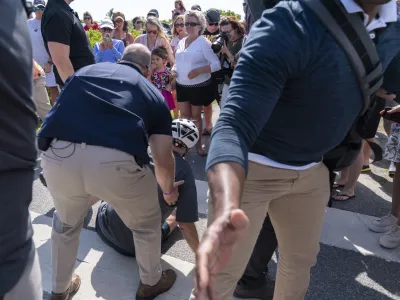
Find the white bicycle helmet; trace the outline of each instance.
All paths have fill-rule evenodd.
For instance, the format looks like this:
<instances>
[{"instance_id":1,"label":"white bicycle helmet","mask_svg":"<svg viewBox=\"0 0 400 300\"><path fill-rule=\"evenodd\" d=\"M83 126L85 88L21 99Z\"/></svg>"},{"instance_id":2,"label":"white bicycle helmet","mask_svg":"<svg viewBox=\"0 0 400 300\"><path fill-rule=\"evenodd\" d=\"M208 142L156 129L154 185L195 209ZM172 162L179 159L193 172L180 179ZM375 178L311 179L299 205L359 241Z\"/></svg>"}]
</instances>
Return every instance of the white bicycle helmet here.
<instances>
[{"instance_id":1,"label":"white bicycle helmet","mask_svg":"<svg viewBox=\"0 0 400 300\"><path fill-rule=\"evenodd\" d=\"M189 149L196 145L199 139L199 132L197 126L191 120L185 119L177 119L172 121L172 135L174 140L178 140L181 142Z\"/></svg>"}]
</instances>

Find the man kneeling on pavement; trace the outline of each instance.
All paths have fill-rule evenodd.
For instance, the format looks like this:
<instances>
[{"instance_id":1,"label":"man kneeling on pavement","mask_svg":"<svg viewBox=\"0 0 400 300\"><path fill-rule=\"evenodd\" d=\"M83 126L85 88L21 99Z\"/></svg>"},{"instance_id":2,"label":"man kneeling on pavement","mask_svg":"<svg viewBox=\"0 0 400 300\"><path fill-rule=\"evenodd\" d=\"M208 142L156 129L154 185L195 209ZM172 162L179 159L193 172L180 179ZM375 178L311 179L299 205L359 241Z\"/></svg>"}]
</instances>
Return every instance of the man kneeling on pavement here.
<instances>
[{"instance_id":1,"label":"man kneeling on pavement","mask_svg":"<svg viewBox=\"0 0 400 300\"><path fill-rule=\"evenodd\" d=\"M184 184L179 186L179 196L176 205L170 206L165 202L160 185L158 188L158 197L162 214L162 241L166 240L168 236L175 228L178 222L180 229L188 244L194 252L197 250L199 243L198 233L194 223L198 221L198 216L197 193L194 177L190 166L184 158L190 148L196 145L199 135L198 129L192 121L183 119L173 120L172 126L173 146L173 151L175 159L175 181L180 182L184 181ZM135 246L133 242L132 232L123 222L116 211L110 203L103 202L99 208L96 221L96 230L103 241L119 253L126 256L135 256ZM153 163L150 167L154 170Z\"/></svg>"},{"instance_id":2,"label":"man kneeling on pavement","mask_svg":"<svg viewBox=\"0 0 400 300\"><path fill-rule=\"evenodd\" d=\"M113 207L125 224L132 232L141 281L136 296L136 300L153 299L171 288L176 280L176 273L172 270L161 271L161 213L157 191L157 181L162 191L164 200L170 205L175 205L178 198L178 186L182 183L175 183L175 163L172 147L171 115L163 97L155 87L146 79L151 59L150 51L144 45L134 44L126 48L120 62L115 64L101 63L84 67L68 78L57 102L45 119L38 135L39 147L42 151L42 167L49 191L53 199L55 208L51 237L53 276L51 300L66 300L78 291L81 281L78 275L73 273L79 245L79 237L87 211L93 198L106 199ZM155 167L155 176L147 165L150 161L147 151L149 145Z\"/></svg>"}]
</instances>

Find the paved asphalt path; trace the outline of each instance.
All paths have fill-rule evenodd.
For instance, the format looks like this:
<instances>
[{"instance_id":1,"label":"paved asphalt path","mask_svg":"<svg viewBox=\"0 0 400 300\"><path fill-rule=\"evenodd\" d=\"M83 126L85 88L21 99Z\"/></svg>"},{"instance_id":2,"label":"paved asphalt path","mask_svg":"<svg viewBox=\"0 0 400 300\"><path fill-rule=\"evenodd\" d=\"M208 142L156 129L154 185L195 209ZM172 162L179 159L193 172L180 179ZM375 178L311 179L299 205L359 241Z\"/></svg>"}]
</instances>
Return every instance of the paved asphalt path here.
<instances>
[{"instance_id":1,"label":"paved asphalt path","mask_svg":"<svg viewBox=\"0 0 400 300\"><path fill-rule=\"evenodd\" d=\"M310 288L306 299L331 300L362 300L380 300L393 299L400 300L400 263L391 262L372 256L365 256L359 253L321 244L321 249L318 259L318 264L312 271ZM343 203L335 203L334 208L372 216L382 216L390 210L391 203L392 181L386 174L387 162L380 162L373 166L372 173L361 176L356 188L356 199ZM195 263L194 256L184 240L179 230L175 230L163 247L163 253L187 262ZM54 210L52 199L46 188L42 186L39 180L35 180L33 190L33 200L30 209L35 212L51 217ZM204 167L206 159L199 156L195 152L189 154L187 159L192 166L196 180L206 181ZM94 222L98 206L97 204L88 213L85 224L85 229L94 230ZM196 225L201 236L206 227L206 215L200 214L200 220ZM276 256L269 266L269 276L274 278L276 271ZM386 138L384 134L378 132L378 141L383 144ZM214 122L218 114L219 109L215 106ZM49 295L45 293L45 299L50 299Z\"/></svg>"}]
</instances>

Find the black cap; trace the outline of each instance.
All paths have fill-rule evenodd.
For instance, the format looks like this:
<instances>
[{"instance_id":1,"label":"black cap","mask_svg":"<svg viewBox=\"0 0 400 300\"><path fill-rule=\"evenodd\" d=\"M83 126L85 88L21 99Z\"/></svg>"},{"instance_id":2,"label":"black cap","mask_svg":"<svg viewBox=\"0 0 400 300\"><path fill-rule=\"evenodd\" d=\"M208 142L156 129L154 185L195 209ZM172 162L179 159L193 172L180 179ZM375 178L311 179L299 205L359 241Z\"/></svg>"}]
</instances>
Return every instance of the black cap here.
<instances>
[{"instance_id":1,"label":"black cap","mask_svg":"<svg viewBox=\"0 0 400 300\"><path fill-rule=\"evenodd\" d=\"M220 21L220 11L217 9L210 9L208 10L207 10L205 15L208 24L212 24L219 23Z\"/></svg>"},{"instance_id":2,"label":"black cap","mask_svg":"<svg viewBox=\"0 0 400 300\"><path fill-rule=\"evenodd\" d=\"M198 5L196 4L192 6L191 9L192 10L196 10L201 11L201 7Z\"/></svg>"},{"instance_id":3,"label":"black cap","mask_svg":"<svg viewBox=\"0 0 400 300\"><path fill-rule=\"evenodd\" d=\"M152 15L153 16L157 16L155 17L159 16L158 10L154 9L152 9L148 12L147 16Z\"/></svg>"}]
</instances>

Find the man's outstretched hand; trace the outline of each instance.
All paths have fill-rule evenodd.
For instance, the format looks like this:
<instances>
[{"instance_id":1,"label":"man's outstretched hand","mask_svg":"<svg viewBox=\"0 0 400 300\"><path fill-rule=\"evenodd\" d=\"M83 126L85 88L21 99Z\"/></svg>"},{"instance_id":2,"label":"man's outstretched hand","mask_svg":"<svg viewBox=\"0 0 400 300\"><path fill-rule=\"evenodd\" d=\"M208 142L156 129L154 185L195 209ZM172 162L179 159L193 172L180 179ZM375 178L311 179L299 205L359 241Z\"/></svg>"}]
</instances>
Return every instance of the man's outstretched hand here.
<instances>
[{"instance_id":1,"label":"man's outstretched hand","mask_svg":"<svg viewBox=\"0 0 400 300\"><path fill-rule=\"evenodd\" d=\"M249 220L245 214L241 209L235 209L230 212L223 215L215 219L204 235L201 243L196 254L196 262L197 260L195 283L196 300L204 300L208 299L213 300L217 300L214 291L214 283L217 275L228 263L231 257L233 248L246 232L249 224Z\"/></svg>"}]
</instances>

